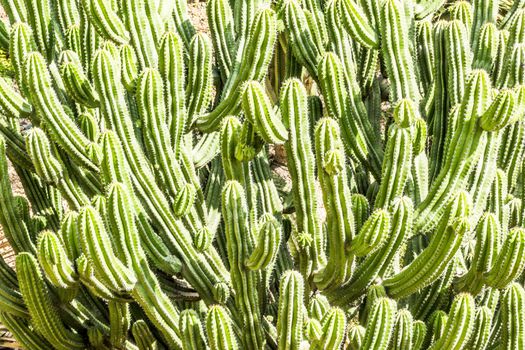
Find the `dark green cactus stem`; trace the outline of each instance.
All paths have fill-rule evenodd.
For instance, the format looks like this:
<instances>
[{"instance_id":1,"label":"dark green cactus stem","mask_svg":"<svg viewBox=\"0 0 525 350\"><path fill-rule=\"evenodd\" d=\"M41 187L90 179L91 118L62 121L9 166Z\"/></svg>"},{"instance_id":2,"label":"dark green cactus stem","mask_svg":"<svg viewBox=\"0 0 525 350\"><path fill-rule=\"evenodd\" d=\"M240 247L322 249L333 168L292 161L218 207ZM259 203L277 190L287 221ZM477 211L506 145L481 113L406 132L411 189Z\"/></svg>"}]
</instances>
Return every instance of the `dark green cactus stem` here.
<instances>
[{"instance_id":1,"label":"dark green cactus stem","mask_svg":"<svg viewBox=\"0 0 525 350\"><path fill-rule=\"evenodd\" d=\"M59 312L51 300L50 292L43 279L39 269L38 263L35 257L29 253L20 253L16 259L16 264L21 293L23 294L25 303L28 308L33 323L36 328L52 345L58 349L84 349L85 345L80 335L67 328L60 318Z\"/></svg>"},{"instance_id":2,"label":"dark green cactus stem","mask_svg":"<svg viewBox=\"0 0 525 350\"><path fill-rule=\"evenodd\" d=\"M313 241L308 249L309 261L301 261L300 271L306 276L319 269L326 263L323 248L324 244L321 225L317 215L317 201L314 187L315 179L314 169L315 161L311 143L308 134L309 126L306 91L302 83L295 79L289 79L282 88L280 105L284 123L289 130L288 140L285 145L287 152L288 165L293 182L293 193L297 219L297 232L309 235Z\"/></svg>"},{"instance_id":3,"label":"dark green cactus stem","mask_svg":"<svg viewBox=\"0 0 525 350\"><path fill-rule=\"evenodd\" d=\"M6 312L2 312L0 315L0 320L9 330L17 340L23 347L28 349L43 350L52 349L53 347L43 336L35 332L34 331L30 323L27 319L18 317L15 315Z\"/></svg>"},{"instance_id":4,"label":"dark green cactus stem","mask_svg":"<svg viewBox=\"0 0 525 350\"><path fill-rule=\"evenodd\" d=\"M303 339L304 297L304 280L299 272L290 270L284 273L280 280L279 305L277 323L278 339L279 349L288 350L299 350Z\"/></svg>"},{"instance_id":5,"label":"dark green cactus stem","mask_svg":"<svg viewBox=\"0 0 525 350\"><path fill-rule=\"evenodd\" d=\"M265 340L262 330L261 323L261 313L258 295L260 276L259 272L255 271L251 271L245 266L245 262L250 256L254 249L254 238L248 220L248 208L243 188L237 181L230 181L225 184L222 196L222 211L225 224L225 231L231 279L233 288L238 296L236 300L243 322L248 327L242 335L242 342L246 348L260 349L264 348Z\"/></svg>"},{"instance_id":6,"label":"dark green cactus stem","mask_svg":"<svg viewBox=\"0 0 525 350\"><path fill-rule=\"evenodd\" d=\"M0 139L0 223L3 229L5 236L8 240L10 245L16 253L26 251L33 253L36 252L36 248L33 243L27 226L25 222L20 220L16 212L15 201L12 190L8 169L8 161L6 155L6 144L2 136Z\"/></svg>"},{"instance_id":7,"label":"dark green cactus stem","mask_svg":"<svg viewBox=\"0 0 525 350\"><path fill-rule=\"evenodd\" d=\"M152 333L147 323L143 320L139 320L134 322L132 326L132 333L139 350L157 350L159 346L159 342Z\"/></svg>"},{"instance_id":8,"label":"dark green cactus stem","mask_svg":"<svg viewBox=\"0 0 525 350\"><path fill-rule=\"evenodd\" d=\"M459 192L450 203L433 236L428 247L426 247L420 255L400 272L386 279L383 284L387 289L388 294L394 298L398 298L409 295L436 280L447 267L460 247L464 235L470 231L470 225L468 219L468 215L471 208L470 198L466 192Z\"/></svg>"}]
</instances>

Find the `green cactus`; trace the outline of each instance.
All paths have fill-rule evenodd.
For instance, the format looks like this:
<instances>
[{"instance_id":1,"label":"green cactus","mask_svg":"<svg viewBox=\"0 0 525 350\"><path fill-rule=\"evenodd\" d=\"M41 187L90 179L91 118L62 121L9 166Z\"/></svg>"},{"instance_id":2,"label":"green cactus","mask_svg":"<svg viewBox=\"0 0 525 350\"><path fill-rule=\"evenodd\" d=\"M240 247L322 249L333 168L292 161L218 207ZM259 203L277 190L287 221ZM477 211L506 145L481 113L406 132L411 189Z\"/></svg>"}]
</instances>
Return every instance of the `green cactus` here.
<instances>
[{"instance_id":1,"label":"green cactus","mask_svg":"<svg viewBox=\"0 0 525 350\"><path fill-rule=\"evenodd\" d=\"M0 0L9 20L0 23L0 54L13 67L0 80L0 225L16 257L16 270L0 258L0 320L25 349L306 349L522 349L525 174L523 159L525 151L525 1L363 0L208 0L206 10L209 38L195 22L187 0ZM10 179L19 177L22 194Z\"/></svg>"}]
</instances>

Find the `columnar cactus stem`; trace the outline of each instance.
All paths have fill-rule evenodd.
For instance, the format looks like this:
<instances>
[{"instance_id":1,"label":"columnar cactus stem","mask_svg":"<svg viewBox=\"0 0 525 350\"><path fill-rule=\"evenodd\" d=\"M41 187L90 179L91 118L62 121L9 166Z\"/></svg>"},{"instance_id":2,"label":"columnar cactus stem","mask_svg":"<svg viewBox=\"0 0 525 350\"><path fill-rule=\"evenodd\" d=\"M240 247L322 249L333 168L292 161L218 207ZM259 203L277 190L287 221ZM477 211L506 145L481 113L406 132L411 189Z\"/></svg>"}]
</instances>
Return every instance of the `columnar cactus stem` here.
<instances>
[{"instance_id":1,"label":"columnar cactus stem","mask_svg":"<svg viewBox=\"0 0 525 350\"><path fill-rule=\"evenodd\" d=\"M203 297L213 299L211 291L214 284L221 280L228 279L227 273L222 279L217 273L222 269L222 264L215 262L215 268L194 250L188 231L176 220L170 212L169 206L160 189L153 181L153 174L147 169L145 157L135 139L123 135L134 135L129 112L125 107L123 86L116 83L117 72L113 66L111 57L107 51L99 51L95 58L93 73L97 77L95 86L101 98L101 105L102 113L107 122L124 143L124 148L126 161L133 175L132 180L136 185L139 198L147 203L146 209L162 224L162 237L172 250L182 253L181 260L189 262L189 269L184 272L185 276L191 284L201 292Z\"/></svg>"},{"instance_id":2,"label":"columnar cactus stem","mask_svg":"<svg viewBox=\"0 0 525 350\"><path fill-rule=\"evenodd\" d=\"M525 324L525 315L523 311L525 307L525 292L523 288L520 284L514 282L505 290L501 304L501 313L503 329L501 349L525 349L525 340L522 335L523 335Z\"/></svg>"},{"instance_id":3,"label":"columnar cactus stem","mask_svg":"<svg viewBox=\"0 0 525 350\"><path fill-rule=\"evenodd\" d=\"M420 99L416 78L415 69L409 47L410 44L409 29L403 4L398 0L387 0L383 6L381 12L381 30L382 34L381 47L388 75L391 79L393 85L391 88L391 101L394 102L404 98L411 99L417 104Z\"/></svg>"},{"instance_id":4,"label":"columnar cactus stem","mask_svg":"<svg viewBox=\"0 0 525 350\"><path fill-rule=\"evenodd\" d=\"M299 350L303 337L304 299L304 282L301 274L295 271L286 271L281 278L279 298L279 307L277 323L278 339L279 349L288 350Z\"/></svg>"},{"instance_id":5,"label":"columnar cactus stem","mask_svg":"<svg viewBox=\"0 0 525 350\"><path fill-rule=\"evenodd\" d=\"M186 126L188 121L186 105L185 82L185 76L183 58L183 43L179 36L175 33L171 32L166 32L163 36L159 44L159 70L161 74L165 89L165 95L167 111L166 122L169 127L171 139L171 143L177 157L181 151L182 138L185 132Z\"/></svg>"},{"instance_id":6,"label":"columnar cactus stem","mask_svg":"<svg viewBox=\"0 0 525 350\"><path fill-rule=\"evenodd\" d=\"M433 350L442 349L466 349L474 327L475 317L475 305L473 297L469 294L463 293L455 297L451 307L445 327L443 335L429 348Z\"/></svg>"},{"instance_id":7,"label":"columnar cactus stem","mask_svg":"<svg viewBox=\"0 0 525 350\"><path fill-rule=\"evenodd\" d=\"M397 309L395 301L384 297L382 297L375 301L370 312L366 326L365 338L362 347L364 349L379 350L383 350L387 349L392 336Z\"/></svg>"},{"instance_id":8,"label":"columnar cactus stem","mask_svg":"<svg viewBox=\"0 0 525 350\"><path fill-rule=\"evenodd\" d=\"M210 344L210 348L220 350L236 350L240 348L232 328L232 322L230 317L227 312L222 306L214 305L208 310L206 321L206 328L208 337Z\"/></svg>"},{"instance_id":9,"label":"columnar cactus stem","mask_svg":"<svg viewBox=\"0 0 525 350\"><path fill-rule=\"evenodd\" d=\"M212 66L213 60L211 43L209 39L206 35L199 33L194 36L190 44L189 53L191 58L188 64L188 73L186 91L186 96L188 119L188 125L191 125L195 116L205 113L212 99Z\"/></svg>"},{"instance_id":10,"label":"columnar cactus stem","mask_svg":"<svg viewBox=\"0 0 525 350\"><path fill-rule=\"evenodd\" d=\"M250 271L245 265L245 261L249 259L254 249L254 238L248 220L248 209L243 188L237 181L230 181L225 184L222 197L222 211L225 222L225 229L227 248L230 265L230 271L233 288L238 296L237 301L237 306L240 311L243 322L249 328L243 333L242 340L243 344L248 348L260 349L264 348L265 340L262 333L261 320L261 313L259 301L258 291L261 287L260 282L260 273L256 271Z\"/></svg>"},{"instance_id":11,"label":"columnar cactus stem","mask_svg":"<svg viewBox=\"0 0 525 350\"><path fill-rule=\"evenodd\" d=\"M207 2L207 14L209 19L210 29L213 41L214 49L216 53L216 58L221 74L223 82L227 80L231 73L233 62L234 51L233 50L235 38L234 21L230 2L226 0L211 0Z\"/></svg>"},{"instance_id":12,"label":"columnar cactus stem","mask_svg":"<svg viewBox=\"0 0 525 350\"><path fill-rule=\"evenodd\" d=\"M322 229L316 213L317 209L317 203L314 185L315 179L314 174L315 162L311 144L308 133L309 127L306 93L305 88L299 80L291 79L283 85L281 96L281 111L284 123L289 130L289 137L285 145L287 152L288 162L291 176L293 180L293 192L297 218L297 231L308 235L314 240L309 248L309 260L301 262L301 272L306 276L319 269L325 264L325 258L323 248L323 240Z\"/></svg>"},{"instance_id":13,"label":"columnar cactus stem","mask_svg":"<svg viewBox=\"0 0 525 350\"><path fill-rule=\"evenodd\" d=\"M334 287L344 284L351 274L353 259L351 255L347 255L345 251L345 245L355 237L351 201L346 201L350 196L350 191L348 187L348 179L344 162L344 151L336 121L330 118L325 118L320 120L315 129L315 142L318 176L323 192L323 199L327 213L327 238L330 242L327 265L315 278L317 286L323 289L329 286Z\"/></svg>"}]
</instances>

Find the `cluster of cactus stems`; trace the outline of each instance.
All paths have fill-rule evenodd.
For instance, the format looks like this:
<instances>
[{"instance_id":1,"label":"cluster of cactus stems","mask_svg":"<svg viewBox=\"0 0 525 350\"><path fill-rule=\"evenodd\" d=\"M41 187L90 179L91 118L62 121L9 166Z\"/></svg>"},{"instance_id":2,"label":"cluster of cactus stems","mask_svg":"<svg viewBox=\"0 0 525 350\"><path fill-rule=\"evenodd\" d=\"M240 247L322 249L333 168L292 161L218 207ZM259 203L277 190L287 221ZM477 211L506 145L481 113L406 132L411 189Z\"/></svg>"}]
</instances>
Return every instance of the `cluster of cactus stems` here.
<instances>
[{"instance_id":1,"label":"cluster of cactus stems","mask_svg":"<svg viewBox=\"0 0 525 350\"><path fill-rule=\"evenodd\" d=\"M197 32L191 21L186 0L0 0L9 20L0 23L0 48L7 52L13 68L13 78L0 78L0 225L16 255L15 267L0 259L0 319L25 349L245 350L424 350L525 349L525 0L207 0L208 33ZM20 179L26 196L14 195L7 170L12 166ZM30 128L21 128L21 120L29 120Z\"/></svg>"}]
</instances>

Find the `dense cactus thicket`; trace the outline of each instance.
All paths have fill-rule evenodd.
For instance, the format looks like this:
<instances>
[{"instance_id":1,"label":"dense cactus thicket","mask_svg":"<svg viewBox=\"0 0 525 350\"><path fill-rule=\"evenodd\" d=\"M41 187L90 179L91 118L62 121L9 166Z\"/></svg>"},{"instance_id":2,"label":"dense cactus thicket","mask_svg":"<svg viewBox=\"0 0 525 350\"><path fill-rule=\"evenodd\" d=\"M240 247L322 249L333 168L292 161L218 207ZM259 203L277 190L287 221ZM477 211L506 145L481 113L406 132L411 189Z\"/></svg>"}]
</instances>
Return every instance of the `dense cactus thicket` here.
<instances>
[{"instance_id":1,"label":"dense cactus thicket","mask_svg":"<svg viewBox=\"0 0 525 350\"><path fill-rule=\"evenodd\" d=\"M10 20L0 24L0 46L9 54L14 78L0 78L0 224L17 256L14 269L0 259L0 320L26 349L253 350L264 349L525 350L525 71L525 0L492 0L207 0L209 34L196 32L188 14L186 0L0 0ZM8 161L17 171L27 196L14 196L8 176ZM20 128L20 120L30 120L30 128ZM279 155L280 172L272 167Z\"/></svg>"}]
</instances>

